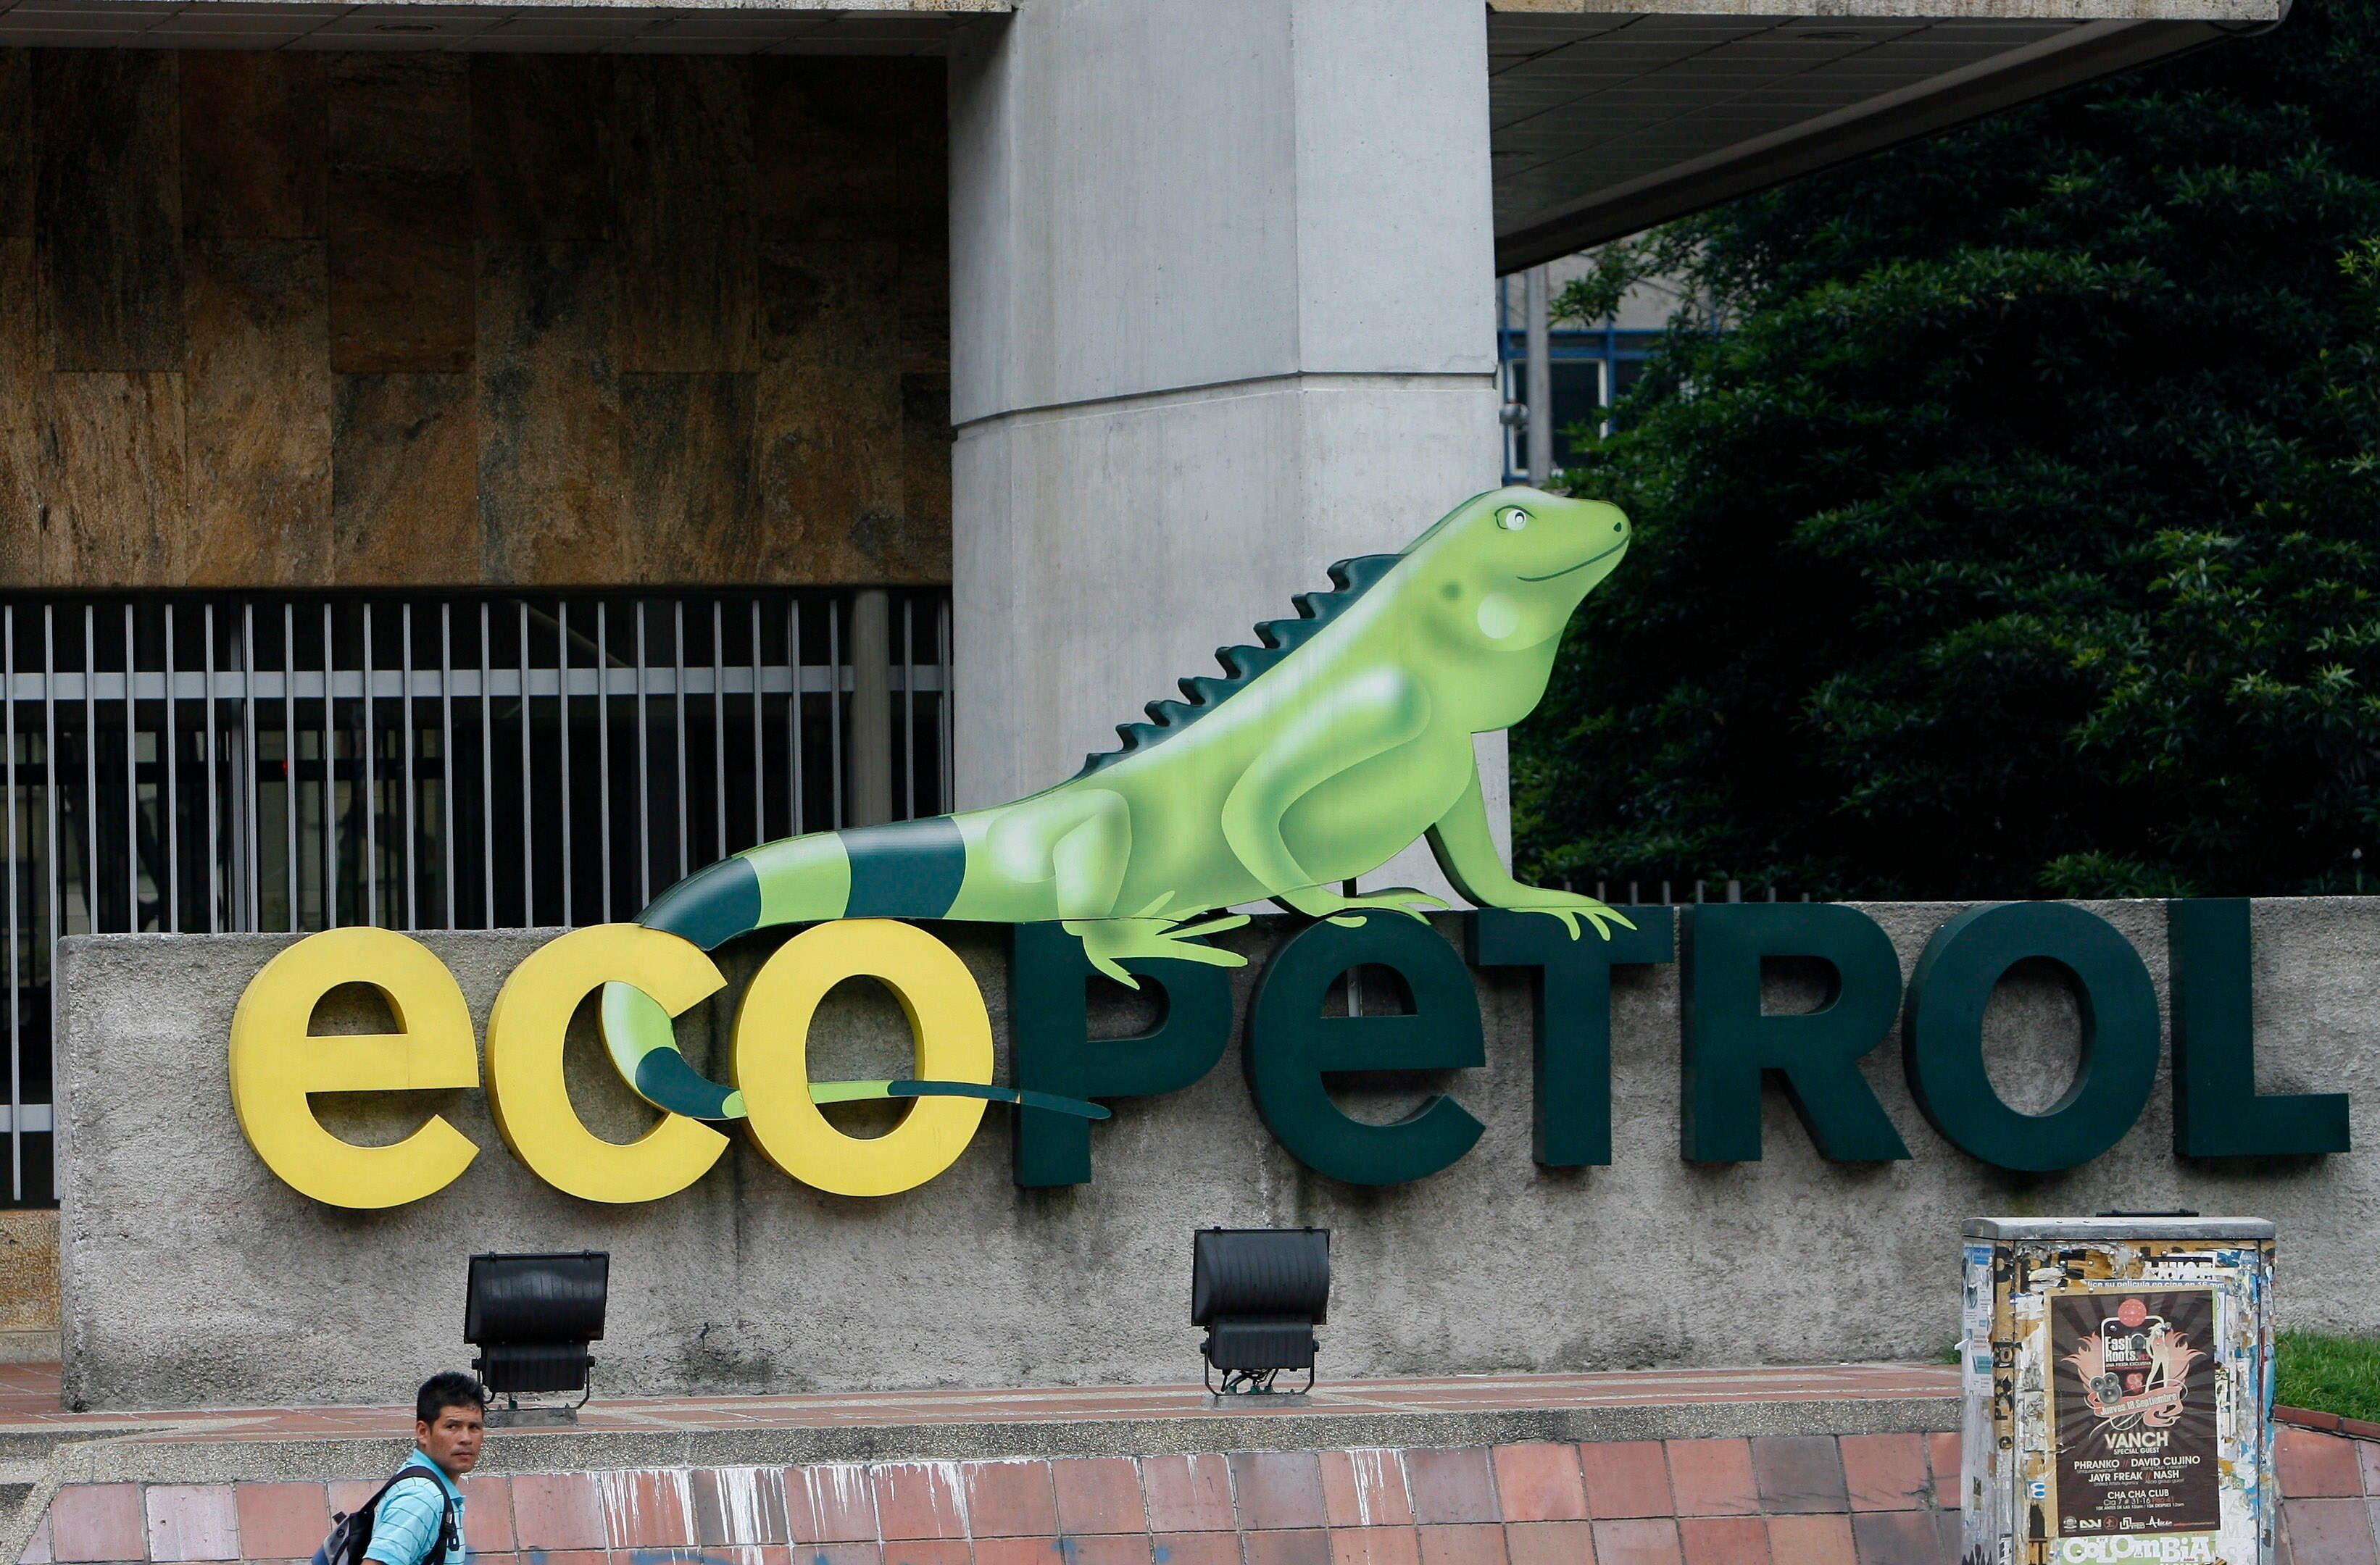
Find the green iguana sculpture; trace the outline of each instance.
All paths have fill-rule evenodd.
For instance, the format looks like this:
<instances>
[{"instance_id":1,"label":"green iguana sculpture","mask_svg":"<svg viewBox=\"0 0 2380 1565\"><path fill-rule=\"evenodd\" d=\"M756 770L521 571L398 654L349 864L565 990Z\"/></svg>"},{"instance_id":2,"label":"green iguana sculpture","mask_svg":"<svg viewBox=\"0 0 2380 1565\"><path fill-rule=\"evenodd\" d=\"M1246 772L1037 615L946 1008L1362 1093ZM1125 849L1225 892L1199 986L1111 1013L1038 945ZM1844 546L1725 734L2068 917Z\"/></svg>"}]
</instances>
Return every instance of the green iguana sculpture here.
<instances>
[{"instance_id":1,"label":"green iguana sculpture","mask_svg":"<svg viewBox=\"0 0 2380 1565\"><path fill-rule=\"evenodd\" d=\"M1619 564L1630 538L1627 518L1614 506L1511 487L1467 500L1399 554L1358 557L1330 567L1334 590L1294 599L1300 616L1257 626L1263 644L1219 650L1226 674L1181 680L1186 700L1150 703L1148 722L1120 726L1122 748L1093 756L1072 779L1016 802L936 818L804 835L752 848L696 873L653 901L638 921L710 948L757 928L861 916L1006 922L1062 921L1099 970L1130 985L1123 960L1168 958L1239 966L1245 959L1199 940L1248 920L1215 911L1266 898L1309 916L1353 924L1371 908L1419 916L1442 902L1407 887L1347 896L1331 888L1379 867L1425 832L1450 881L1475 905L1548 913L1576 936L1582 916L1608 940L1607 921L1633 926L1597 899L1518 883L1492 843L1472 737L1515 724L1541 699L1565 624L1581 599ZM624 1078L656 1107L710 1122L743 1117L742 1095L700 1076L677 1050L668 1013L639 990L605 985L601 1025Z\"/></svg>"}]
</instances>

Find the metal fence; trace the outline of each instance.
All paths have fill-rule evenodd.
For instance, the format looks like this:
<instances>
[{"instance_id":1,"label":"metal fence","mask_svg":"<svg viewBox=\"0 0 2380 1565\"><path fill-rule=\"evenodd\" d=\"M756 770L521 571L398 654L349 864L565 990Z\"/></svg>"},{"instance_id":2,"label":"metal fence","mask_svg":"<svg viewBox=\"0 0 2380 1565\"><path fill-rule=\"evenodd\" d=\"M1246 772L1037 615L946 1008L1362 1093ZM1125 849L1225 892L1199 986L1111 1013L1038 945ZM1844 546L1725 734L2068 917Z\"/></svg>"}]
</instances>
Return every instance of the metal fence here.
<instances>
[{"instance_id":1,"label":"metal fence","mask_svg":"<svg viewBox=\"0 0 2380 1565\"><path fill-rule=\"evenodd\" d=\"M939 814L951 797L950 617L946 593L771 592L658 596L238 596L0 600L0 771L5 771L7 1205L51 1202L53 953L57 937L86 932L306 931L367 922L402 929L577 925L627 918L683 874L752 843L871 817Z\"/></svg>"}]
</instances>

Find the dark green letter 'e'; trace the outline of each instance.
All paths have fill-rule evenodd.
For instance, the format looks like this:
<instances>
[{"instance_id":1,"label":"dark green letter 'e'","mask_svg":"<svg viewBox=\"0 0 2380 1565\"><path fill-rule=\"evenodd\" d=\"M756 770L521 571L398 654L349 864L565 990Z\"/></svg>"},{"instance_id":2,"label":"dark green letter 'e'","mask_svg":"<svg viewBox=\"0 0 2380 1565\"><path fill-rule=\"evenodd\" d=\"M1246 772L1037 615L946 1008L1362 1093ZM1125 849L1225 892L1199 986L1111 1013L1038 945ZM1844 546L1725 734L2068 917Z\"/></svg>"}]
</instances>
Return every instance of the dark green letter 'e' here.
<instances>
[{"instance_id":1,"label":"dark green letter 'e'","mask_svg":"<svg viewBox=\"0 0 2380 1565\"><path fill-rule=\"evenodd\" d=\"M1480 1122L1444 1095L1432 1098L1403 1122L1380 1126L1354 1120L1338 1109L1323 1085L1325 1073L1478 1067L1486 1063L1481 1018L1469 972L1453 948L1427 924L1404 916L1373 913L1355 928L1316 922L1281 946L1267 964L1251 1006L1245 1060L1257 1110L1284 1148L1318 1172L1354 1183L1383 1186L1420 1179L1449 1166L1466 1153L1484 1131ZM1414 1014L1325 1017L1320 1011L1330 986L1342 974L1366 964L1391 968L1404 980L1414 999Z\"/></svg>"},{"instance_id":2,"label":"dark green letter 'e'","mask_svg":"<svg viewBox=\"0 0 2380 1565\"><path fill-rule=\"evenodd\" d=\"M1580 1167L1610 1163L1610 967L1616 964L1670 963L1674 957L1674 911L1666 905L1621 907L1636 928L1614 928L1609 941L1587 934L1574 938L1557 920L1536 913L1483 908L1470 919L1470 946L1475 965L1535 968L1533 1150L1535 1161L1545 1167Z\"/></svg>"},{"instance_id":3,"label":"dark green letter 'e'","mask_svg":"<svg viewBox=\"0 0 2380 1565\"><path fill-rule=\"evenodd\" d=\"M1125 967L1165 998L1164 1018L1151 1033L1128 1038L1091 1040L1088 1033L1087 983L1095 974L1079 940L1053 923L1027 923L1014 928L1009 987L1014 1085L1023 1089L1084 1099L1157 1095L1187 1087L1208 1074L1229 1044L1232 1017L1230 982L1224 970L1196 962L1164 959L1130 961ZM1090 1121L1074 1115L1020 1108L1014 1116L1014 1182L1033 1188L1090 1183Z\"/></svg>"},{"instance_id":4,"label":"dark green letter 'e'","mask_svg":"<svg viewBox=\"0 0 2380 1565\"><path fill-rule=\"evenodd\" d=\"M1929 940L1911 977L1904 1030L1904 1066L1914 1098L1931 1123L1950 1142L1982 1160L2011 1171L2053 1171L2083 1164L2118 1143L2134 1122L2152 1089L2160 1049L2159 1021L2152 980L2138 953L2109 923L2080 908L2059 903L2011 903L1970 909L1945 923ZM2045 1114L2026 1114L2009 1108L1993 1088L1982 1054L1984 1011L1999 978L2016 963L2036 956L2058 963L2075 978L2082 1021L2080 1058L2075 1076L2065 1095Z\"/></svg>"},{"instance_id":5,"label":"dark green letter 'e'","mask_svg":"<svg viewBox=\"0 0 2380 1565\"><path fill-rule=\"evenodd\" d=\"M2175 1154L2189 1157L2310 1155L2343 1152L2350 1147L2347 1094L2260 1095L2255 1092L2249 902L2242 898L2175 901L2168 905L2174 1062L2173 1132Z\"/></svg>"},{"instance_id":6,"label":"dark green letter 'e'","mask_svg":"<svg viewBox=\"0 0 2380 1565\"><path fill-rule=\"evenodd\" d=\"M1693 1161L1747 1161L1761 1159L1761 1086L1764 1071L1776 1070L1818 1152L1832 1160L1905 1159L1911 1155L1858 1069L1858 1061L1887 1037L1900 997L1898 954L1879 926L1854 907L1824 904L1695 904L1686 915L1682 942L1682 1155ZM1816 1012L1771 1015L1762 1010L1762 961L1788 957L1815 958L1835 969L1835 996Z\"/></svg>"}]
</instances>

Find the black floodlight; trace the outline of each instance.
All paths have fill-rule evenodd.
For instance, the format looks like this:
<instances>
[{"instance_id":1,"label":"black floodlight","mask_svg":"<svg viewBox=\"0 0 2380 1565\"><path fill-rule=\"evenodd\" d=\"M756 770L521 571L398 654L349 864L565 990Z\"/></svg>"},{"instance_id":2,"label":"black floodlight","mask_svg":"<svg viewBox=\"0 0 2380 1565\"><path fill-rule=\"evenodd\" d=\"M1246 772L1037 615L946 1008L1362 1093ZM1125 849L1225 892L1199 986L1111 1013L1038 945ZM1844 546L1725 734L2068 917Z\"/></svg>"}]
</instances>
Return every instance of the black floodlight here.
<instances>
[{"instance_id":1,"label":"black floodlight","mask_svg":"<svg viewBox=\"0 0 2380 1565\"><path fill-rule=\"evenodd\" d=\"M518 1395L578 1392L581 1406L590 1392L591 1342L603 1338L610 1258L607 1253L584 1252L565 1254L477 1255L469 1262L465 1338L481 1351L472 1366L488 1398L505 1397L506 1408L491 1412L491 1422L508 1422L498 1414L518 1413Z\"/></svg>"},{"instance_id":2,"label":"black floodlight","mask_svg":"<svg viewBox=\"0 0 2380 1565\"><path fill-rule=\"evenodd\" d=\"M1305 1370L1312 1389L1318 1343L1312 1328L1326 1322L1330 1281L1328 1229L1200 1230L1194 1235L1193 1325L1206 1328L1204 1377L1210 1392L1220 1395L1272 1392L1274 1377L1282 1370ZM1220 1388L1212 1380L1216 1371L1223 1375Z\"/></svg>"}]
</instances>

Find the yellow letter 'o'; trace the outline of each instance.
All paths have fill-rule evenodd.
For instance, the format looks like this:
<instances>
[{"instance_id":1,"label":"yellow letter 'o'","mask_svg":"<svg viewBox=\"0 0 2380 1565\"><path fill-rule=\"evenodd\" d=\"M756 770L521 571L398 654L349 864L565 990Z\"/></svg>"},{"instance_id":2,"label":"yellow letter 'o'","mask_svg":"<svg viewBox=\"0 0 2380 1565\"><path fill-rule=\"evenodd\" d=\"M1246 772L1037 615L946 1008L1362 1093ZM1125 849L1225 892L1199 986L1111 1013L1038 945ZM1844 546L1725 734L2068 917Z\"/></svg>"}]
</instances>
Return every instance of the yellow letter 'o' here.
<instances>
[{"instance_id":1,"label":"yellow letter 'o'","mask_svg":"<svg viewBox=\"0 0 2380 1565\"><path fill-rule=\"evenodd\" d=\"M716 1162L728 1141L697 1120L667 1113L647 1134L627 1145L607 1141L588 1131L570 1104L563 1070L565 1028L579 1001L606 981L627 983L675 1016L723 985L722 976L699 947L675 935L631 924L583 928L546 943L516 968L500 992L487 1026L488 1093L498 1128L516 1156L550 1185L586 1200L626 1205L663 1198L693 1183Z\"/></svg>"},{"instance_id":2,"label":"yellow letter 'o'","mask_svg":"<svg viewBox=\"0 0 2380 1565\"><path fill-rule=\"evenodd\" d=\"M236 1007L229 1045L229 1078L235 1110L244 1134L265 1164L290 1186L319 1202L353 1208L390 1208L428 1196L452 1183L477 1156L478 1147L448 1122L435 1115L395 1145L373 1146L352 1145L330 1134L311 1113L309 1093L446 1089L477 1086L479 1071L468 1009L450 971L420 943L391 930L359 927L316 933L277 953L247 987ZM313 1009L328 991L346 983L366 983L382 993L397 1021L395 1034L314 1037L309 1030Z\"/></svg>"},{"instance_id":3,"label":"yellow letter 'o'","mask_svg":"<svg viewBox=\"0 0 2380 1565\"><path fill-rule=\"evenodd\" d=\"M850 919L816 926L783 944L754 977L740 1005L735 1029L735 1079L744 1092L751 1133L765 1155L786 1173L815 1187L840 1195L874 1197L924 1184L955 1161L973 1137L988 1105L983 1099L952 1097L917 1098L893 1130L875 1139L847 1136L830 1124L811 1099L806 1049L813 1014L823 995L846 977L873 977L893 991L908 1018L919 1079L990 1084L994 1060L990 1021L978 987L958 955L931 936L906 924L883 919Z\"/></svg>"}]
</instances>

